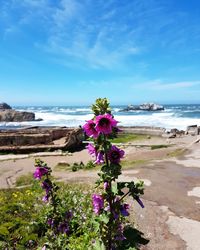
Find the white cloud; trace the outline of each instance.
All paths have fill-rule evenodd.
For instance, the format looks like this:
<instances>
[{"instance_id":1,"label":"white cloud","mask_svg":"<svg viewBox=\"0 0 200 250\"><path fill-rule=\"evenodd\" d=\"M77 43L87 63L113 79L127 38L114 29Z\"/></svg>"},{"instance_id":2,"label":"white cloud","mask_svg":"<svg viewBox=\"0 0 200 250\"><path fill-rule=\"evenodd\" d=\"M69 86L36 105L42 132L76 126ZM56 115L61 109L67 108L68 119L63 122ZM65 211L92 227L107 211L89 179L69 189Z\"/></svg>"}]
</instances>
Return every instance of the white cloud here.
<instances>
[{"instance_id":1,"label":"white cloud","mask_svg":"<svg viewBox=\"0 0 200 250\"><path fill-rule=\"evenodd\" d=\"M200 81L182 81L182 82L166 83L159 82L151 84L150 85L149 87L160 90L169 90L181 88L188 88L196 86L199 86L200 85Z\"/></svg>"}]
</instances>

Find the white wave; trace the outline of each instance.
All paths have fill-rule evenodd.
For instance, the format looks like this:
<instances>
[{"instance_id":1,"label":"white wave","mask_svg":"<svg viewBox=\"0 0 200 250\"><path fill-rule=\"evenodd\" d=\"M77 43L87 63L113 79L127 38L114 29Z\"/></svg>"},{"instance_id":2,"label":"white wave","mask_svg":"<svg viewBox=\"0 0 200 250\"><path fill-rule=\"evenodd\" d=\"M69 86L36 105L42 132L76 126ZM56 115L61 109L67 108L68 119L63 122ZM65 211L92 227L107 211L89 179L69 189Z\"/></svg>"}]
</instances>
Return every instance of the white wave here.
<instances>
[{"instance_id":1,"label":"white wave","mask_svg":"<svg viewBox=\"0 0 200 250\"><path fill-rule=\"evenodd\" d=\"M150 114L154 117L168 117L169 115L169 117L174 115L174 113L172 112L165 113L167 112L164 113L164 112L161 113L156 113ZM148 117L149 117L149 116L148 115Z\"/></svg>"},{"instance_id":2,"label":"white wave","mask_svg":"<svg viewBox=\"0 0 200 250\"><path fill-rule=\"evenodd\" d=\"M196 124L196 125L200 126L200 119L194 118L181 117L181 113L175 111L171 109L167 111L152 113L145 113L141 111L137 111L133 113L130 113L126 115L121 115L121 113L115 114L115 119L119 121L119 125L126 126L151 126L162 127L168 129L174 128L181 129L185 130L187 126ZM0 127L7 126L58 126L77 127L80 125L84 125L86 121L94 117L89 108L78 108L60 107L56 111L52 111L52 109L44 108L39 110L35 110L36 119L41 118L44 120L42 121L29 122L11 123L0 123ZM87 115L77 115L76 112L87 112ZM118 112L119 108L114 108L114 112ZM68 111L72 111L71 113Z\"/></svg>"},{"instance_id":3,"label":"white wave","mask_svg":"<svg viewBox=\"0 0 200 250\"><path fill-rule=\"evenodd\" d=\"M151 116L140 115L136 116L115 116L115 119L119 121L121 126L151 126L162 127L168 129L176 128L185 130L187 126L191 125L196 124L199 126L200 126L200 119L186 118L179 117L165 116Z\"/></svg>"}]
</instances>

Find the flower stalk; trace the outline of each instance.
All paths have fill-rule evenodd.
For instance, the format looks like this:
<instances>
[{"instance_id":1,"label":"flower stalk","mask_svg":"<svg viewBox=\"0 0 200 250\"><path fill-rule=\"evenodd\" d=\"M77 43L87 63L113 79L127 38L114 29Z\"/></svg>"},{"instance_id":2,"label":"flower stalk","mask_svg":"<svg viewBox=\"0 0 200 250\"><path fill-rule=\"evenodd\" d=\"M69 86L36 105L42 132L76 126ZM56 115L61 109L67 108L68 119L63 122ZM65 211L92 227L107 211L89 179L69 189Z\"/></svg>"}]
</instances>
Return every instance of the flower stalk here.
<instances>
[{"instance_id":1,"label":"flower stalk","mask_svg":"<svg viewBox=\"0 0 200 250\"><path fill-rule=\"evenodd\" d=\"M87 121L83 128L86 135L93 140L93 144L89 144L87 147L90 154L96 158L95 163L103 165L99 174L99 178L96 183L100 188L103 183L103 190L101 194L92 197L95 216L95 221L99 223L100 242L103 244L106 250L111 250L121 245L122 241L125 239L124 235L125 217L129 215L128 210L130 206L126 203L123 203L125 197L132 196L140 205L143 204L139 198L140 195L143 194L143 182L133 183L135 182L117 182L118 177L121 173L121 168L120 161L125 156L125 152L111 143L111 140L116 137L118 132L120 131L117 127L117 122L111 113L108 100L105 98L98 98L92 108L95 117L91 120ZM97 196L101 197L100 209L97 209L100 203L96 199ZM124 193L123 190L124 188L128 188L128 192Z\"/></svg>"}]
</instances>

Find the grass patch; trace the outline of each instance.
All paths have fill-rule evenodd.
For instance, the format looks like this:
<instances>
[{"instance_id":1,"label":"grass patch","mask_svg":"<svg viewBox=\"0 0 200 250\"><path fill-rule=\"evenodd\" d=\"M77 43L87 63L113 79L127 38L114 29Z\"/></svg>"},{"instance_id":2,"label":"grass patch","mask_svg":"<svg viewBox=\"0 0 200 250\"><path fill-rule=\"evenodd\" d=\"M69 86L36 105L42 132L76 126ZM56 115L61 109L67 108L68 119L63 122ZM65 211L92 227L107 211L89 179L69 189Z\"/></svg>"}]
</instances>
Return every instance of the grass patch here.
<instances>
[{"instance_id":1,"label":"grass patch","mask_svg":"<svg viewBox=\"0 0 200 250\"><path fill-rule=\"evenodd\" d=\"M126 143L134 141L139 141L151 138L152 137L150 137L147 135L134 134L130 133L119 133L117 138L115 138L111 140L113 144L114 143Z\"/></svg>"},{"instance_id":2,"label":"grass patch","mask_svg":"<svg viewBox=\"0 0 200 250\"><path fill-rule=\"evenodd\" d=\"M64 163L61 162L57 164L54 168L55 171L67 171L71 170L71 165L68 163L62 162Z\"/></svg>"},{"instance_id":3,"label":"grass patch","mask_svg":"<svg viewBox=\"0 0 200 250\"><path fill-rule=\"evenodd\" d=\"M85 164L82 162L75 162L72 164L67 163L63 162L62 164L62 162L57 164L54 168L55 171L71 171L75 172L82 169L83 170L90 170L95 168L96 166L97 165L92 162L94 161L89 161Z\"/></svg>"},{"instance_id":4,"label":"grass patch","mask_svg":"<svg viewBox=\"0 0 200 250\"><path fill-rule=\"evenodd\" d=\"M121 162L122 168L125 169L133 168L137 166L141 165L148 162L148 160L145 160L139 159L137 160L133 160L129 161L125 160Z\"/></svg>"},{"instance_id":5,"label":"grass patch","mask_svg":"<svg viewBox=\"0 0 200 250\"><path fill-rule=\"evenodd\" d=\"M171 145L162 144L160 145L151 145L151 150L154 150L163 148L167 148Z\"/></svg>"},{"instance_id":6,"label":"grass patch","mask_svg":"<svg viewBox=\"0 0 200 250\"><path fill-rule=\"evenodd\" d=\"M173 151L168 153L167 156L170 157L177 157L181 156L185 154L187 150L185 149L180 148L178 149L177 149Z\"/></svg>"},{"instance_id":7,"label":"grass patch","mask_svg":"<svg viewBox=\"0 0 200 250\"><path fill-rule=\"evenodd\" d=\"M23 175L21 176L16 179L16 183L14 184L18 187L21 186L30 185L35 183L35 181L33 177L33 173L29 173L25 175Z\"/></svg>"}]
</instances>

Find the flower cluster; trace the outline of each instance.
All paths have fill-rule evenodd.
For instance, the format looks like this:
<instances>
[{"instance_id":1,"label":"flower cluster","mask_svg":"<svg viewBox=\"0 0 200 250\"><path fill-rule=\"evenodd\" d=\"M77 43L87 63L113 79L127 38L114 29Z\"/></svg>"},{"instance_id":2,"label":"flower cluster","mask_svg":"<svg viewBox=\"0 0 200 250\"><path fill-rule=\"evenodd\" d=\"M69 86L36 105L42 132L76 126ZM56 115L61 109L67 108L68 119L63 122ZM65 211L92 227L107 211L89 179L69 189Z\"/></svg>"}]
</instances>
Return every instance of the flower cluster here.
<instances>
[{"instance_id":1,"label":"flower cluster","mask_svg":"<svg viewBox=\"0 0 200 250\"><path fill-rule=\"evenodd\" d=\"M121 241L125 240L124 233L124 225L125 219L129 214L130 205L123 202L124 197L128 195L133 197L143 208L143 202L139 199L139 195L143 193L143 188L142 183L136 184L133 182L128 183L128 182L121 183L116 181L121 173L121 167L120 162L125 154L124 150L120 149L116 145L112 145L111 140L116 137L118 132L120 131L117 126L118 122L114 118L111 113L107 99L100 99L100 97L92 107L95 117L87 122L83 127L85 134L90 138L90 142L87 147L89 154L95 158L94 163L102 165L101 172L98 174L100 178L97 182L98 185L103 184L103 190L101 194L92 194L92 200L93 210L98 219L97 222L100 223L100 232L102 243L105 247L105 249L114 249L119 246ZM123 189L128 187L128 192L124 194Z\"/></svg>"},{"instance_id":2,"label":"flower cluster","mask_svg":"<svg viewBox=\"0 0 200 250\"><path fill-rule=\"evenodd\" d=\"M104 207L104 200L102 196L101 195L93 194L92 197L92 201L95 215L96 214L100 214L101 209L105 208Z\"/></svg>"},{"instance_id":3,"label":"flower cluster","mask_svg":"<svg viewBox=\"0 0 200 250\"><path fill-rule=\"evenodd\" d=\"M87 135L87 136L91 137L96 138L101 134L103 134L107 135L111 133L112 133L114 127L115 128L117 124L117 121L111 116L113 115L107 114L103 114L105 115L100 115L95 118L97 119L87 121L87 122L83 127L84 130Z\"/></svg>"},{"instance_id":4,"label":"flower cluster","mask_svg":"<svg viewBox=\"0 0 200 250\"><path fill-rule=\"evenodd\" d=\"M45 196L43 196L42 201L43 201L52 207L52 208L48 214L48 216L46 222L49 227L53 232L53 235L62 234L69 234L70 230L70 219L71 221L73 215L71 210L68 211L63 214L59 211L59 206L61 202L58 196L57 195L58 186L51 180L51 170L47 165L46 163L36 158L35 162L35 166L36 168L34 174L33 173L34 178L41 181L41 186L44 191L45 191Z\"/></svg>"}]
</instances>

